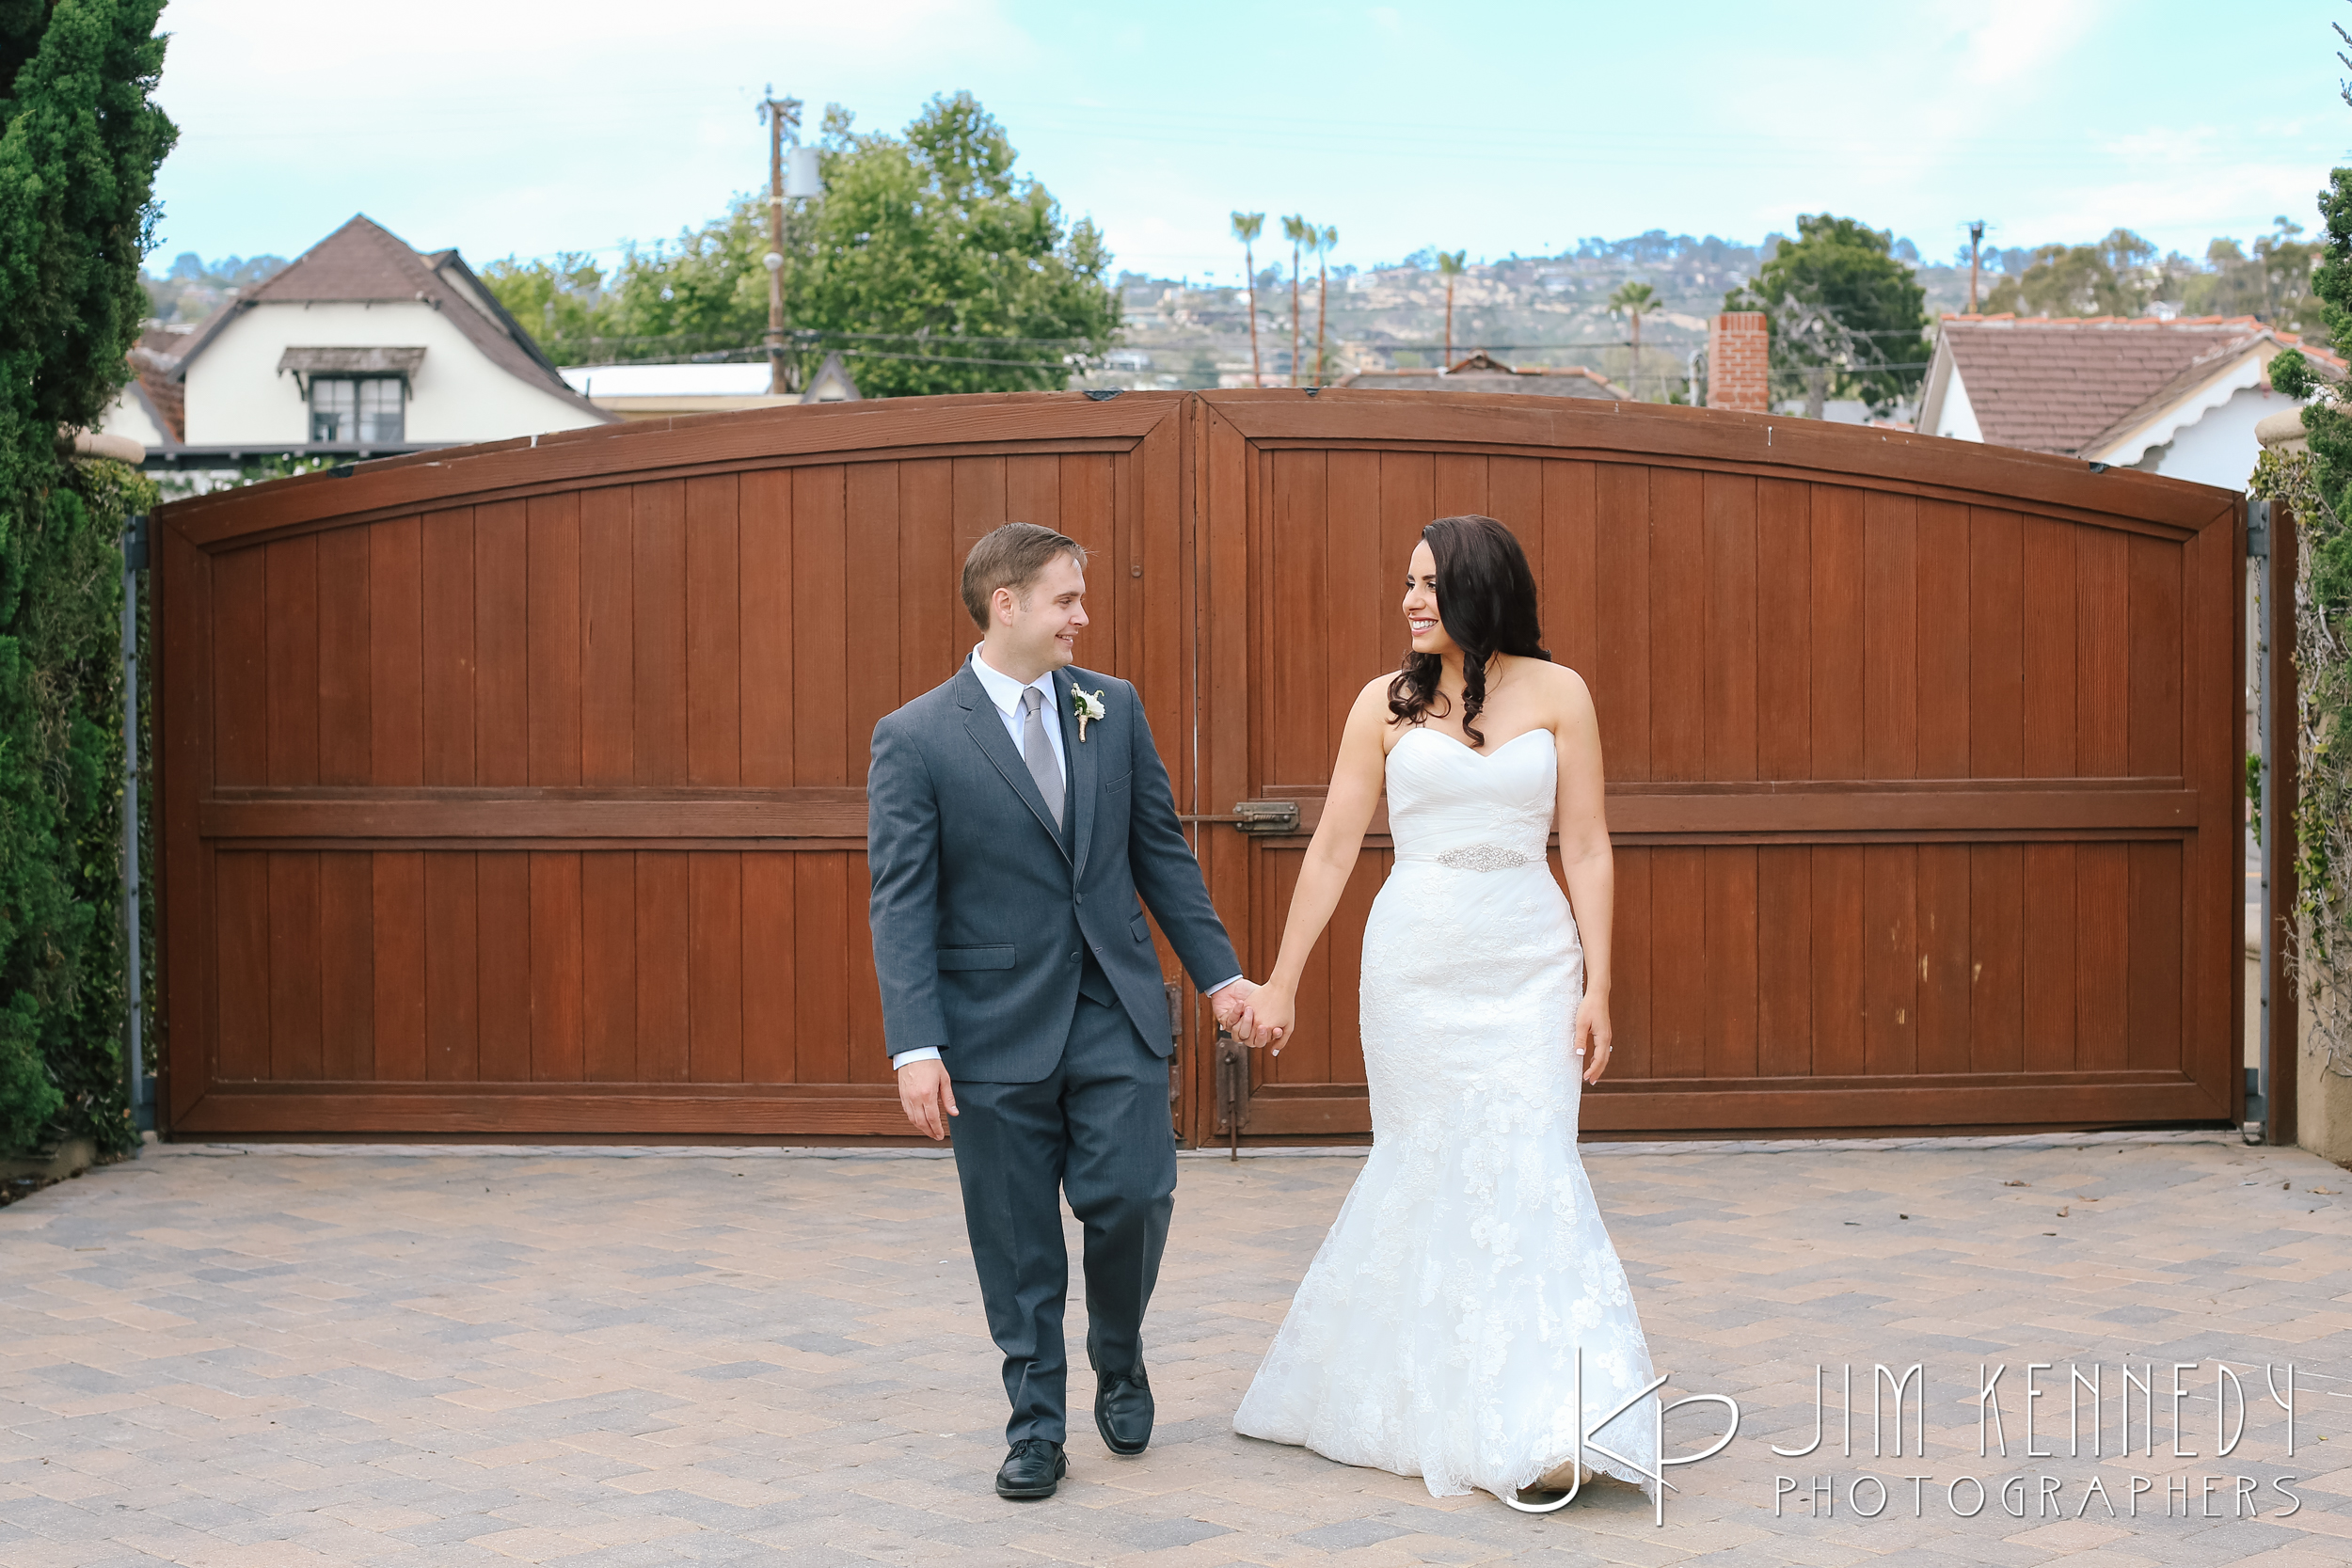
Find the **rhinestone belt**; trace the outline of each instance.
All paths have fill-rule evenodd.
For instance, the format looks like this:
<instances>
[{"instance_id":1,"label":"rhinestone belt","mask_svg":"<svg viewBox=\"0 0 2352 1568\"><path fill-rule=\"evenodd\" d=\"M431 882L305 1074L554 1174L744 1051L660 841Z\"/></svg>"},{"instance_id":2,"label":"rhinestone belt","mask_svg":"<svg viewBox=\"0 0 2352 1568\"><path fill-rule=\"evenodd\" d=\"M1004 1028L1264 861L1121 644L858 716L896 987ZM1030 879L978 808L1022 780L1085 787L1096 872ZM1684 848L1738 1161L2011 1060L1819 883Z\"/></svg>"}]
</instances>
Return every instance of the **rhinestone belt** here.
<instances>
[{"instance_id":1,"label":"rhinestone belt","mask_svg":"<svg viewBox=\"0 0 2352 1568\"><path fill-rule=\"evenodd\" d=\"M1454 869L1486 872L1513 868L1531 863L1535 858L1519 850L1494 844L1477 844L1456 847L1433 857L1436 863Z\"/></svg>"}]
</instances>

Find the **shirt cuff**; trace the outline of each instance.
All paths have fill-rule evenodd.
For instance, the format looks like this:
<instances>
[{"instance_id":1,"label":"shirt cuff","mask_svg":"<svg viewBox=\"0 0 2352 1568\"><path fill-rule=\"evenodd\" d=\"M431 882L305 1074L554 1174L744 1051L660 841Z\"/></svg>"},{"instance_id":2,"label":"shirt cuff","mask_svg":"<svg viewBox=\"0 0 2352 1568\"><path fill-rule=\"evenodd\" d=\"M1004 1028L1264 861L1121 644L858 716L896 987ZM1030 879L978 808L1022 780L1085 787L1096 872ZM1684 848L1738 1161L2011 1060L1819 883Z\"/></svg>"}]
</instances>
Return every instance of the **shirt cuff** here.
<instances>
[{"instance_id":1,"label":"shirt cuff","mask_svg":"<svg viewBox=\"0 0 2352 1568\"><path fill-rule=\"evenodd\" d=\"M1237 974L1203 990L1203 996L1211 996L1244 978L1244 974Z\"/></svg>"},{"instance_id":2,"label":"shirt cuff","mask_svg":"<svg viewBox=\"0 0 2352 1568\"><path fill-rule=\"evenodd\" d=\"M894 1071L915 1062L941 1060L942 1054L940 1050L932 1047L922 1047L893 1054L891 1060Z\"/></svg>"}]
</instances>

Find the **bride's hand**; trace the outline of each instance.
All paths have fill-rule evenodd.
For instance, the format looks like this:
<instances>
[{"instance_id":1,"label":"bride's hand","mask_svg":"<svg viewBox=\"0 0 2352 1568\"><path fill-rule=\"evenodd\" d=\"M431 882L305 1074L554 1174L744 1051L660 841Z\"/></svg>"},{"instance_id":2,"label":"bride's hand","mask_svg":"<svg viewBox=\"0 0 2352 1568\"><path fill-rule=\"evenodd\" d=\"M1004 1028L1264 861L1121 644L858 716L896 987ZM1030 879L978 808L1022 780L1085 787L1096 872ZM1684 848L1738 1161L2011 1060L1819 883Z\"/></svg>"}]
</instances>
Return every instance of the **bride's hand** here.
<instances>
[{"instance_id":1,"label":"bride's hand","mask_svg":"<svg viewBox=\"0 0 2352 1568\"><path fill-rule=\"evenodd\" d=\"M1612 1031L1605 996L1587 993L1579 1005L1574 1026L1574 1053L1581 1061L1581 1077L1587 1085L1598 1083L1612 1057Z\"/></svg>"},{"instance_id":2,"label":"bride's hand","mask_svg":"<svg viewBox=\"0 0 2352 1568\"><path fill-rule=\"evenodd\" d=\"M1296 1002L1293 990L1270 982L1259 988L1251 999L1244 1019L1252 1031L1248 1039L1252 1048L1270 1045L1278 1055L1295 1027Z\"/></svg>"}]
</instances>

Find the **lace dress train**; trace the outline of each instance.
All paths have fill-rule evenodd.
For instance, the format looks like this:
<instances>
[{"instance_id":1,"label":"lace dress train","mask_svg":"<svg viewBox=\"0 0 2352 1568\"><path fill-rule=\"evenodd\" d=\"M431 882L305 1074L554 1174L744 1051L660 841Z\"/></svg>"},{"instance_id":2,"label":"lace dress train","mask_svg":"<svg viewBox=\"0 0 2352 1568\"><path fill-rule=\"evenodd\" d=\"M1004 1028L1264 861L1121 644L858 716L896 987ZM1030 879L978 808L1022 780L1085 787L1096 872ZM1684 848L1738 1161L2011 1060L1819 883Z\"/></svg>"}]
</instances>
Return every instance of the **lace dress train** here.
<instances>
[{"instance_id":1,"label":"lace dress train","mask_svg":"<svg viewBox=\"0 0 2352 1568\"><path fill-rule=\"evenodd\" d=\"M1401 737L1388 758L1387 788L1397 860L1371 911L1362 955L1361 1028L1375 1142L1234 1418L1240 1433L1308 1447L1337 1461L1421 1477L1436 1497L1484 1489L1504 1497L1562 1467L1575 1449L1574 1358L1581 1346L1587 1421L1621 1404L1654 1376L1635 1306L1575 1145L1581 1084L1570 1035L1582 987L1582 952L1567 904L1545 863L1557 773L1552 736L1536 730L1486 754L1422 728ZM1654 1394L1593 1433L1606 1446L1654 1469ZM1587 1450L1587 1468L1655 1490L1639 1469Z\"/></svg>"}]
</instances>

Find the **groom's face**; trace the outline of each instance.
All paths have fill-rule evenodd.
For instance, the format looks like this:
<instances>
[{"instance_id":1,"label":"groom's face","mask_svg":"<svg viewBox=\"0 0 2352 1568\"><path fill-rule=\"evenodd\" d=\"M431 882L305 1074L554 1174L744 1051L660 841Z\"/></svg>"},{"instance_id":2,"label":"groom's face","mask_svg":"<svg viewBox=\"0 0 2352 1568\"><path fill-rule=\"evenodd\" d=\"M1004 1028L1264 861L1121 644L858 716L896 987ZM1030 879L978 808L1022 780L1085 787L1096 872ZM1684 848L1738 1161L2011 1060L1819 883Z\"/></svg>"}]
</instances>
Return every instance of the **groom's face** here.
<instances>
[{"instance_id":1,"label":"groom's face","mask_svg":"<svg viewBox=\"0 0 2352 1568\"><path fill-rule=\"evenodd\" d=\"M1011 653L1041 672L1061 668L1074 662L1076 634L1089 624L1083 603L1086 588L1083 571L1072 556L1057 556L1023 594L999 590L998 619Z\"/></svg>"}]
</instances>

